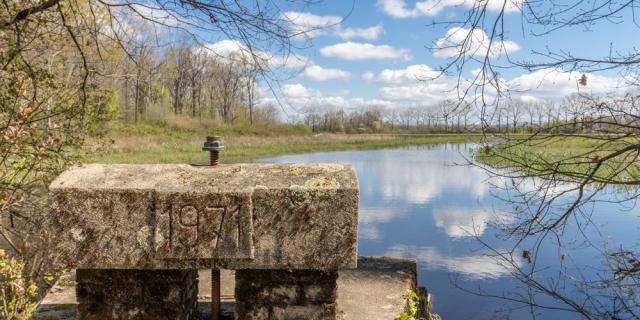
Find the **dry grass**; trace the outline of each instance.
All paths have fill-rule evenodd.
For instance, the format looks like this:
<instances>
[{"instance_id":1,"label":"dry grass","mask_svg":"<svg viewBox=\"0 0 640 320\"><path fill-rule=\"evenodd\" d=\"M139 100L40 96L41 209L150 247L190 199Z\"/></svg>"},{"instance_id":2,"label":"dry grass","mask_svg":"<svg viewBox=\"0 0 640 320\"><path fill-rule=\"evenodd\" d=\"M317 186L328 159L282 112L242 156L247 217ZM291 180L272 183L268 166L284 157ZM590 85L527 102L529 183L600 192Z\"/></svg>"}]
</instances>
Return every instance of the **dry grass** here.
<instances>
[{"instance_id":1,"label":"dry grass","mask_svg":"<svg viewBox=\"0 0 640 320\"><path fill-rule=\"evenodd\" d=\"M472 141L478 140L480 136L470 135L413 135L367 134L350 135L346 134L311 134L304 128L297 126L286 126L266 128L226 127L209 128L177 127L167 125L159 126L144 124L133 126L117 126L105 138L92 140L86 146L83 158L85 162L94 163L205 163L209 155L200 149L206 136L215 134L222 135L227 148L221 155L221 162L226 163L252 160L257 158L284 154L327 151L390 148L411 145Z\"/></svg>"}]
</instances>

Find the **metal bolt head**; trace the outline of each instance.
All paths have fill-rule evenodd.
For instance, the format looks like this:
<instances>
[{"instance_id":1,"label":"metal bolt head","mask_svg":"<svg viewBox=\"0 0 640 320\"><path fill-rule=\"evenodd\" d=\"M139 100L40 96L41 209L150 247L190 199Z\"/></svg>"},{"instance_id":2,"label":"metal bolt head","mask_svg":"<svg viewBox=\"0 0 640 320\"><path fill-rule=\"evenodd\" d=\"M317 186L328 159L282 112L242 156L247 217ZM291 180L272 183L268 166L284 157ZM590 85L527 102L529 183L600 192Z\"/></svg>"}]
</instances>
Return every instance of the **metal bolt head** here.
<instances>
[{"instance_id":1,"label":"metal bolt head","mask_svg":"<svg viewBox=\"0 0 640 320\"><path fill-rule=\"evenodd\" d=\"M207 151L219 151L224 149L224 143L219 136L208 136L205 141L203 145L202 150Z\"/></svg>"}]
</instances>

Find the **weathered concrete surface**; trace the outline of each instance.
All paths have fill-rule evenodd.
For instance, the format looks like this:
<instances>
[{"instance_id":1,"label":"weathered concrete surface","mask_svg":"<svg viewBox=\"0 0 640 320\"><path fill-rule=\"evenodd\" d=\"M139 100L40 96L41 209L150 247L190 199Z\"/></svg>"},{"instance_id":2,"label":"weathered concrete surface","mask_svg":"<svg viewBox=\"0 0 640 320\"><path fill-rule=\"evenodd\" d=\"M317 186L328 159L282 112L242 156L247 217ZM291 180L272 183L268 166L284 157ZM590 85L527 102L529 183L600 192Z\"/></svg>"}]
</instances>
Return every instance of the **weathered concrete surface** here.
<instances>
[{"instance_id":1,"label":"weathered concrete surface","mask_svg":"<svg viewBox=\"0 0 640 320\"><path fill-rule=\"evenodd\" d=\"M227 269L306 269L331 270L356 267L357 245L358 182L352 166L337 164L238 164L213 167L198 167L187 165L89 165L70 169L58 177L50 186L50 208L53 219L52 232L56 265L72 268L97 269L200 269L217 267Z\"/></svg>"},{"instance_id":2,"label":"weathered concrete surface","mask_svg":"<svg viewBox=\"0 0 640 320\"><path fill-rule=\"evenodd\" d=\"M76 319L77 308L76 287L76 274L75 269L62 275L42 300L37 307L34 318L37 319L58 319L65 320Z\"/></svg>"},{"instance_id":3,"label":"weathered concrete surface","mask_svg":"<svg viewBox=\"0 0 640 320\"><path fill-rule=\"evenodd\" d=\"M408 305L407 296L407 290L417 290L417 267L414 260L382 257L358 257L358 268L354 270L342 270L337 282L338 288L338 298L337 303L340 320L389 320L396 319L402 311L406 311Z\"/></svg>"},{"instance_id":4,"label":"weathered concrete surface","mask_svg":"<svg viewBox=\"0 0 640 320\"><path fill-rule=\"evenodd\" d=\"M236 301L235 314L237 319L264 320L336 320L336 304L337 288L336 281L338 277L338 271L296 270L292 271L282 270L237 270L236 275L236 284L235 293Z\"/></svg>"},{"instance_id":5,"label":"weathered concrete surface","mask_svg":"<svg viewBox=\"0 0 640 320\"><path fill-rule=\"evenodd\" d=\"M191 320L197 312L198 280L198 273L194 270L162 270L78 269L76 273L76 295L78 302L78 317L85 320L124 319Z\"/></svg>"},{"instance_id":6,"label":"weathered concrete surface","mask_svg":"<svg viewBox=\"0 0 640 320\"><path fill-rule=\"evenodd\" d=\"M414 290L416 286L415 261L403 259L360 257L358 270L340 270L337 282L337 307L339 319L350 320L387 320L396 319L400 313L405 310L407 303L407 290ZM72 272L60 279L39 306L35 319L50 317L54 319L69 320L76 319L77 302L75 292L74 276ZM222 300L223 319L233 319L234 299L234 272L222 269L221 278L222 288L221 292ZM210 319L209 303L210 299L210 270L202 270L199 274L199 311L197 319Z\"/></svg>"}]
</instances>

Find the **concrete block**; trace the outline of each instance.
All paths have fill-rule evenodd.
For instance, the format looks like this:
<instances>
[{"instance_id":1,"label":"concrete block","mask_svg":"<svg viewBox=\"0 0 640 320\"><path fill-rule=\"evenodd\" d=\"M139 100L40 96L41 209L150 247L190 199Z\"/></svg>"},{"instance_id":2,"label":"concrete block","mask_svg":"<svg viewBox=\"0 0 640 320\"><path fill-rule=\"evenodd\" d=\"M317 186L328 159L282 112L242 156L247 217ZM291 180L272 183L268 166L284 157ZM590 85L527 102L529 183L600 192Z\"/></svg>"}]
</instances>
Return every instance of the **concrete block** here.
<instances>
[{"instance_id":1,"label":"concrete block","mask_svg":"<svg viewBox=\"0 0 640 320\"><path fill-rule=\"evenodd\" d=\"M356 267L357 245L358 182L352 166L337 164L244 164L201 167L186 165L104 165L94 164L70 169L59 176L50 186L50 206L52 217L53 254L56 265L68 268L95 269L197 269L214 268L237 269L305 269L328 270Z\"/></svg>"}]
</instances>

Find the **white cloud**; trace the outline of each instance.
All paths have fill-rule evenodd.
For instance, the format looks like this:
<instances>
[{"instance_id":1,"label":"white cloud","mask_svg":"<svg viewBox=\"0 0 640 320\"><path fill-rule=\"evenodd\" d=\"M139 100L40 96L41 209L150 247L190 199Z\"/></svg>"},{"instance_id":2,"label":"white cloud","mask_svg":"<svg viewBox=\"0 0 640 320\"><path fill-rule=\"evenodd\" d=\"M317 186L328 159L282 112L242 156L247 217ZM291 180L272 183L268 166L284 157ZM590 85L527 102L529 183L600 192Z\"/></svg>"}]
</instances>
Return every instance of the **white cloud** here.
<instances>
[{"instance_id":1,"label":"white cloud","mask_svg":"<svg viewBox=\"0 0 640 320\"><path fill-rule=\"evenodd\" d=\"M329 108L348 107L347 99L344 96L348 94L348 92L325 93L314 89L308 88L298 83L294 84L288 84L281 86L281 92L285 102L296 110L300 110L306 108Z\"/></svg>"},{"instance_id":2,"label":"white cloud","mask_svg":"<svg viewBox=\"0 0 640 320\"><path fill-rule=\"evenodd\" d=\"M308 57L292 53L285 56L279 55L272 56L269 60L270 65L275 67L294 68L301 68L313 64L313 60Z\"/></svg>"},{"instance_id":3,"label":"white cloud","mask_svg":"<svg viewBox=\"0 0 640 320\"><path fill-rule=\"evenodd\" d=\"M349 28L337 30L337 35L343 39L348 40L355 38L361 38L367 40L376 40L384 31L382 25L377 25L372 27L364 28Z\"/></svg>"},{"instance_id":4,"label":"white cloud","mask_svg":"<svg viewBox=\"0 0 640 320\"><path fill-rule=\"evenodd\" d=\"M249 51L247 47L240 42L236 40L230 40L226 39L213 43L204 45L204 47L208 49L212 52L222 57L229 58L236 55L249 55Z\"/></svg>"},{"instance_id":5,"label":"white cloud","mask_svg":"<svg viewBox=\"0 0 640 320\"><path fill-rule=\"evenodd\" d=\"M579 91L597 94L614 93L621 93L628 88L628 84L625 78L603 76L592 74L586 74L587 80L587 86L582 87L578 85L578 79L583 75L578 73L572 73L551 69L542 69L530 73L521 75L512 79L507 82L508 89L517 92L522 92L523 96L533 96L537 98L551 98L569 95Z\"/></svg>"},{"instance_id":6,"label":"white cloud","mask_svg":"<svg viewBox=\"0 0 640 320\"><path fill-rule=\"evenodd\" d=\"M329 109L334 108L349 109L372 108L382 108L397 107L395 102L379 99L350 98L346 97L351 93L347 90L343 90L335 92L324 92L303 86L302 84L297 83L295 84L288 84L280 86L280 90L282 101L287 105L295 110L300 111L307 109ZM268 103L273 101L268 99L262 102Z\"/></svg>"},{"instance_id":7,"label":"white cloud","mask_svg":"<svg viewBox=\"0 0 640 320\"><path fill-rule=\"evenodd\" d=\"M298 83L299 84L287 84L282 86L281 89L284 96L288 98L309 98L319 96L316 92L318 91L311 89L309 89Z\"/></svg>"},{"instance_id":8,"label":"white cloud","mask_svg":"<svg viewBox=\"0 0 640 320\"><path fill-rule=\"evenodd\" d=\"M254 50L253 53L247 46L236 40L222 40L214 43L203 45L210 52L214 54L219 58L232 60L237 59L242 59L250 62L253 59L252 54L258 59L261 65L276 68L301 68L314 63L310 58L292 53L285 56L283 55L275 55L269 52L259 51Z\"/></svg>"},{"instance_id":9,"label":"white cloud","mask_svg":"<svg viewBox=\"0 0 640 320\"><path fill-rule=\"evenodd\" d=\"M520 101L526 103L535 103L541 101L541 99L535 96L531 95L523 95L519 96L519 98Z\"/></svg>"},{"instance_id":10,"label":"white cloud","mask_svg":"<svg viewBox=\"0 0 640 320\"><path fill-rule=\"evenodd\" d=\"M361 75L362 79L377 86L376 98L350 97L344 92L324 92L308 88L300 84L293 84L282 86L283 102L298 110L309 108L342 108L347 109L374 108L390 109L433 105L445 99L459 99L459 94L455 86L468 87L470 80L446 76L435 77L439 72L425 64L417 64L398 69L385 69L377 73L368 71ZM502 79L501 84L503 90L509 90L512 98L527 101L538 99L558 99L578 91L597 94L624 92L625 79L587 74L587 87L578 87L577 80L583 74L574 74L548 69L537 71L510 79ZM439 189L432 185L430 181L444 181L433 172L434 176L424 181L418 181L412 184L422 186L408 191L402 185L394 186L393 180L382 183L389 194L401 193L413 201L420 202L437 195ZM319 80L347 75L340 73L347 71L321 68L317 66L313 66L303 71L303 76ZM480 192L486 191L486 185L479 176L476 185L471 189ZM416 178L415 172L406 172L407 179ZM393 174L402 175L397 172Z\"/></svg>"},{"instance_id":11,"label":"white cloud","mask_svg":"<svg viewBox=\"0 0 640 320\"><path fill-rule=\"evenodd\" d=\"M433 16L437 15L447 8L452 7L460 7L471 8L486 5L487 9L491 11L498 11L502 10L504 0L431 0L416 1L414 8L409 7L405 0L377 0L378 7L391 16L395 18L412 18L420 16ZM505 12L509 13L518 11L523 0L506 0L508 1L505 7Z\"/></svg>"},{"instance_id":12,"label":"white cloud","mask_svg":"<svg viewBox=\"0 0 640 320\"><path fill-rule=\"evenodd\" d=\"M403 69L385 69L377 76L370 74L369 81L374 81L377 83L385 85L398 85L415 84L423 80L428 80L436 78L439 74L439 72L424 64L417 65L410 65Z\"/></svg>"},{"instance_id":13,"label":"white cloud","mask_svg":"<svg viewBox=\"0 0 640 320\"><path fill-rule=\"evenodd\" d=\"M304 76L310 79L318 81L324 81L340 79L348 79L351 75L350 73L339 69L324 68L318 65L314 65L306 68L303 73Z\"/></svg>"},{"instance_id":14,"label":"white cloud","mask_svg":"<svg viewBox=\"0 0 640 320\"><path fill-rule=\"evenodd\" d=\"M424 105L432 105L444 99L454 99L458 96L456 90L452 88L450 84L443 82L433 82L429 83L419 83L415 85L399 86L393 86L381 87L378 92L378 97L387 100L396 101L400 103L404 102L407 106Z\"/></svg>"},{"instance_id":15,"label":"white cloud","mask_svg":"<svg viewBox=\"0 0 640 320\"><path fill-rule=\"evenodd\" d=\"M375 78L375 74L371 72L366 72L362 74L362 79L366 81L371 81Z\"/></svg>"},{"instance_id":16,"label":"white cloud","mask_svg":"<svg viewBox=\"0 0 640 320\"><path fill-rule=\"evenodd\" d=\"M342 25L343 17L330 15L322 16L304 12L289 11L282 14L282 17L290 22L291 28L294 33L294 37L301 39L305 39L312 38L324 35L336 35L345 40L359 38L367 40L377 40L384 30L381 24L364 28L355 28L351 27L345 28Z\"/></svg>"},{"instance_id":17,"label":"white cloud","mask_svg":"<svg viewBox=\"0 0 640 320\"><path fill-rule=\"evenodd\" d=\"M418 64L399 69L384 69L378 73L366 72L361 75L362 79L370 83L378 85L377 97L379 105L390 106L418 106L431 105L445 99L459 99L458 87L461 91L471 85L471 78L463 79L444 75L440 75L438 71L425 64ZM583 75L550 69L544 69L515 77L511 79L501 79L500 84L503 91L508 91L512 98L524 101L533 101L537 99L558 99L576 92L599 94L622 94L628 87L629 79L591 74L586 74L587 80L587 86L578 86L578 79ZM493 95L495 91L491 86L484 92L489 95ZM474 70L471 76L476 76L480 70Z\"/></svg>"},{"instance_id":18,"label":"white cloud","mask_svg":"<svg viewBox=\"0 0 640 320\"><path fill-rule=\"evenodd\" d=\"M441 253L435 247L427 246L418 246L396 245L387 250L385 256L396 256L416 259L420 267L429 270L441 270L458 273L473 279L491 279L509 275L511 270L501 263L497 258L482 254L474 255L465 255L451 256Z\"/></svg>"},{"instance_id":19,"label":"white cloud","mask_svg":"<svg viewBox=\"0 0 640 320\"><path fill-rule=\"evenodd\" d=\"M337 27L341 22L342 18L338 16L321 16L309 13L292 11L284 12L282 17L291 22L293 32L299 37L307 37L312 38L329 32L333 28Z\"/></svg>"},{"instance_id":20,"label":"white cloud","mask_svg":"<svg viewBox=\"0 0 640 320\"><path fill-rule=\"evenodd\" d=\"M502 54L511 53L519 50L520 48L515 42L508 40L491 39L482 29L468 29L455 27L448 30L445 36L437 40L433 52L434 56L447 58L462 55L470 56L481 55L486 55L488 50L489 56L498 56Z\"/></svg>"},{"instance_id":21,"label":"white cloud","mask_svg":"<svg viewBox=\"0 0 640 320\"><path fill-rule=\"evenodd\" d=\"M375 45L368 43L360 43L348 41L324 47L319 50L321 54L326 57L348 60L373 60L396 59L409 60L412 58L410 50L401 48L397 48L387 45Z\"/></svg>"},{"instance_id":22,"label":"white cloud","mask_svg":"<svg viewBox=\"0 0 640 320\"><path fill-rule=\"evenodd\" d=\"M457 84L457 78L440 75L440 72L424 64L410 65L403 69L386 69L382 71L377 75L370 73L363 74L363 79L381 85L378 91L378 97L382 99L396 102L400 104L411 106L418 104L424 105L431 104L444 99L454 99L458 96L455 88Z\"/></svg>"}]
</instances>

